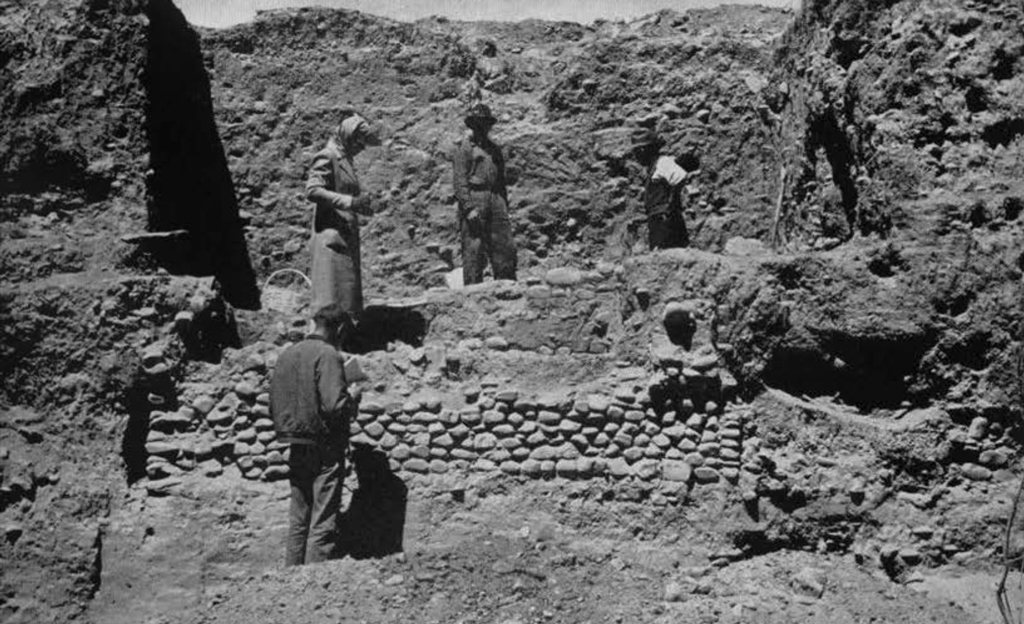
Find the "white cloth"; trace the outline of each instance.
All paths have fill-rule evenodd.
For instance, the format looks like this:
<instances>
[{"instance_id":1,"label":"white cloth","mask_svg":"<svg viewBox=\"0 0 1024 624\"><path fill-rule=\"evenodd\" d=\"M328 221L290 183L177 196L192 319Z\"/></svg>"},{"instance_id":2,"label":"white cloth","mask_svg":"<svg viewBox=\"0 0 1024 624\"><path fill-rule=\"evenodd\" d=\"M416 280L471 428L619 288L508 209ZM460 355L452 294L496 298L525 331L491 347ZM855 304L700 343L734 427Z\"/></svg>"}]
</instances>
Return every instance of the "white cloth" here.
<instances>
[{"instance_id":1,"label":"white cloth","mask_svg":"<svg viewBox=\"0 0 1024 624\"><path fill-rule=\"evenodd\" d=\"M656 162L654 171L652 175L652 181L665 180L672 188L684 182L687 176L687 172L675 162L674 158L667 156L660 156Z\"/></svg>"},{"instance_id":2,"label":"white cloth","mask_svg":"<svg viewBox=\"0 0 1024 624\"><path fill-rule=\"evenodd\" d=\"M368 125L366 121L362 116L355 114L345 119L340 126L340 134L343 145L348 148L353 138L360 129L365 130Z\"/></svg>"}]
</instances>

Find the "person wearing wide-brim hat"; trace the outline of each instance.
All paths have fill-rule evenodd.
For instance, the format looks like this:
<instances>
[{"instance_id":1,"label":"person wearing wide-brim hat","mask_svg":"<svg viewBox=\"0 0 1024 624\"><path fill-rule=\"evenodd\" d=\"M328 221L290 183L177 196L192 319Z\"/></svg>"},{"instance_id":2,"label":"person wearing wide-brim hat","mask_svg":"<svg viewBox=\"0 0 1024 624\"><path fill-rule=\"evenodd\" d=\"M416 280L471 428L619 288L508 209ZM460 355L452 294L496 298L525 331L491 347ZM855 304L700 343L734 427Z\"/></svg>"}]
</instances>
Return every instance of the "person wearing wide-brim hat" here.
<instances>
[{"instance_id":1,"label":"person wearing wide-brim hat","mask_svg":"<svg viewBox=\"0 0 1024 624\"><path fill-rule=\"evenodd\" d=\"M648 128L640 128L632 135L630 153L646 170L646 182L644 192L644 203L648 224L648 239L651 250L675 247L686 247L689 243L689 237L683 214L681 192L683 183L689 174L672 157L660 154L665 142L655 131Z\"/></svg>"},{"instance_id":2,"label":"person wearing wide-brim hat","mask_svg":"<svg viewBox=\"0 0 1024 624\"><path fill-rule=\"evenodd\" d=\"M312 226L311 254L312 258L311 273L313 296L312 311L336 303L357 320L363 309L359 231L360 217L373 215L371 201L362 191L353 160L366 147L380 144L380 130L355 111L346 107L338 114L337 123L326 146L314 156L305 185L307 198L315 204Z\"/></svg>"},{"instance_id":3,"label":"person wearing wide-brim hat","mask_svg":"<svg viewBox=\"0 0 1024 624\"><path fill-rule=\"evenodd\" d=\"M472 105L466 112L464 120L471 133L457 144L452 154L454 192L457 203L462 244L463 266L463 282L467 285L482 282L485 263L490 262L495 279L516 279L516 255L509 216L504 160L500 149L488 136L496 120L489 107L481 103Z\"/></svg>"}]
</instances>

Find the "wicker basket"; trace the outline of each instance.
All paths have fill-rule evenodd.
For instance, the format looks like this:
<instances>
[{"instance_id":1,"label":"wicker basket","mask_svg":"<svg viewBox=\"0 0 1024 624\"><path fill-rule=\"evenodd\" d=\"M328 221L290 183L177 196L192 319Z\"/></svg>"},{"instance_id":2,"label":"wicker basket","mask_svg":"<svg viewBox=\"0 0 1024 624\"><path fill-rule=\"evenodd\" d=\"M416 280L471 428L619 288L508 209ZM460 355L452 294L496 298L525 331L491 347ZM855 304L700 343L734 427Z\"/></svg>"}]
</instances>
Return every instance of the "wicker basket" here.
<instances>
[{"instance_id":1,"label":"wicker basket","mask_svg":"<svg viewBox=\"0 0 1024 624\"><path fill-rule=\"evenodd\" d=\"M264 283L261 296L262 309L292 316L299 315L307 312L311 301L312 287L311 280L303 273L295 269L285 268L273 272ZM279 279L277 284L273 283L275 279L290 274L292 279L285 281Z\"/></svg>"}]
</instances>

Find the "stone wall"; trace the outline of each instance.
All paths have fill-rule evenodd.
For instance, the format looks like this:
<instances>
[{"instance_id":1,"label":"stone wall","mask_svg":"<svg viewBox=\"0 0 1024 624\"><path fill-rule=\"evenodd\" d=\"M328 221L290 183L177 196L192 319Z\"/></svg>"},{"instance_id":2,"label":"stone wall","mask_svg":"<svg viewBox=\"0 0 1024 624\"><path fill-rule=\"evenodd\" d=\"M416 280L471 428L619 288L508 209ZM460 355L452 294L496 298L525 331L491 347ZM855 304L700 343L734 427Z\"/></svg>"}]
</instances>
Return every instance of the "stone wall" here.
<instances>
[{"instance_id":1,"label":"stone wall","mask_svg":"<svg viewBox=\"0 0 1024 624\"><path fill-rule=\"evenodd\" d=\"M351 424L353 444L367 444L387 454L392 471L408 474L445 473L453 471L498 471L527 478L604 478L660 483L665 492L683 498L691 484L726 482L736 484L743 470L752 475L762 472L758 457L759 443L748 407L737 401L737 384L728 372L716 368L717 358L705 358L693 367L662 366L653 376L636 367L623 368L605 394L570 390L531 395L484 380L480 385L462 385L445 394L419 394L401 399L372 393L361 403L357 418ZM260 343L236 352L228 364L235 373L218 383L153 384L170 390L166 393L150 393L149 427L145 445L148 487L154 494L173 486L181 474L193 471L215 478L231 466L247 479L277 480L287 477L288 446L276 440L269 412L269 374L283 346ZM157 348L142 357L148 376L167 376L169 369Z\"/></svg>"}]
</instances>

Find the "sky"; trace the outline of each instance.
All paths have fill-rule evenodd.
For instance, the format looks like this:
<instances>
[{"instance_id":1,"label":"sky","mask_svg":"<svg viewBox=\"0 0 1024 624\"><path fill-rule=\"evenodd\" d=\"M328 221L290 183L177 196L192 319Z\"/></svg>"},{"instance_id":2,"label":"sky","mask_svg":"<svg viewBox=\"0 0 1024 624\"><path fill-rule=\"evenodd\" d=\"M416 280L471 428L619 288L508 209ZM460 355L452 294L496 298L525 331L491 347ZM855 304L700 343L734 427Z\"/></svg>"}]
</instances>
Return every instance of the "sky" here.
<instances>
[{"instance_id":1,"label":"sky","mask_svg":"<svg viewBox=\"0 0 1024 624\"><path fill-rule=\"evenodd\" d=\"M797 8L800 0L174 0L190 22L197 25L215 27L224 27L253 19L257 10L302 6L323 6L352 9L401 20L413 20L434 15L444 16L452 19L472 21L478 20L516 21L529 18L572 21L588 24L596 19L627 19L651 13L666 8L682 11L687 9L725 4L760 4L777 7Z\"/></svg>"}]
</instances>

